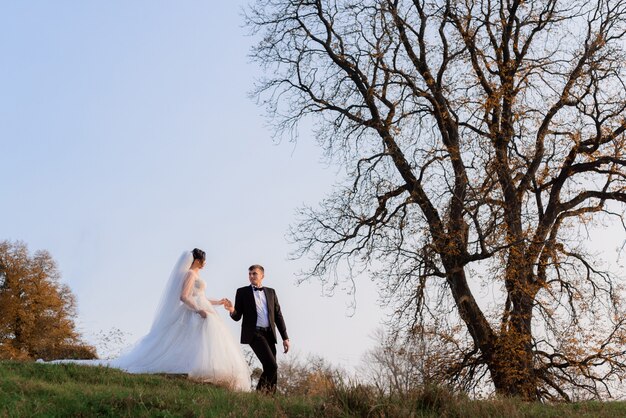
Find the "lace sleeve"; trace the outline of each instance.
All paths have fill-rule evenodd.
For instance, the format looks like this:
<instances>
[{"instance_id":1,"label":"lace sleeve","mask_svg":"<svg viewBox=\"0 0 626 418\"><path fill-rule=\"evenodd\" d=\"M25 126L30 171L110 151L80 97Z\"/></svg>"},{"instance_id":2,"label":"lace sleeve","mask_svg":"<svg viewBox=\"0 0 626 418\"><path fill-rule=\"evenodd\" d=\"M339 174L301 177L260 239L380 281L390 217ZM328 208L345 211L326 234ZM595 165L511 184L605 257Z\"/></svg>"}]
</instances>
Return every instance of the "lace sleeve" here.
<instances>
[{"instance_id":1,"label":"lace sleeve","mask_svg":"<svg viewBox=\"0 0 626 418\"><path fill-rule=\"evenodd\" d=\"M182 287L180 298L183 303L193 311L197 311L199 309L192 296L192 292L196 277L194 273L190 269L185 276Z\"/></svg>"}]
</instances>

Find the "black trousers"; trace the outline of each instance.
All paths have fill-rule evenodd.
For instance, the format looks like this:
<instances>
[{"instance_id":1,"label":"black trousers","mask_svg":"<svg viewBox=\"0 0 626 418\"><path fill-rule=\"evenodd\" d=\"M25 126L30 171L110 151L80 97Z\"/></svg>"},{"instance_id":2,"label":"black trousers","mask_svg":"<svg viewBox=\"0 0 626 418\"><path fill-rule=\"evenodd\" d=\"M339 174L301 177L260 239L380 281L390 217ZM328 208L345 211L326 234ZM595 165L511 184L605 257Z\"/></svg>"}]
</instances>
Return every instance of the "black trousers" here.
<instances>
[{"instance_id":1,"label":"black trousers","mask_svg":"<svg viewBox=\"0 0 626 418\"><path fill-rule=\"evenodd\" d=\"M253 340L249 344L255 354L262 364L263 372L260 377L256 390L273 394L276 390L277 376L276 345L271 341L273 340L271 331L257 330Z\"/></svg>"}]
</instances>

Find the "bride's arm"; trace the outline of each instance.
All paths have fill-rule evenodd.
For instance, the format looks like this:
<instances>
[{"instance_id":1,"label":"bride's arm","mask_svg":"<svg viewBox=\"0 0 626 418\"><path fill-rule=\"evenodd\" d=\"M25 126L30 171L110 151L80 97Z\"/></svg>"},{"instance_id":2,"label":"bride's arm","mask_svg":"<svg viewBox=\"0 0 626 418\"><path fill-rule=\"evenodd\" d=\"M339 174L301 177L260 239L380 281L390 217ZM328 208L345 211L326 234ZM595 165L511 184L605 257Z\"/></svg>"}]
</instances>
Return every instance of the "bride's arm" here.
<instances>
[{"instance_id":1,"label":"bride's arm","mask_svg":"<svg viewBox=\"0 0 626 418\"><path fill-rule=\"evenodd\" d=\"M188 271L185 277L183 288L181 293L180 300L185 304L191 309L199 314L204 317L206 317L206 312L203 310L198 309L198 308L191 297L192 288L194 283L194 276L192 272ZM202 314L204 311L205 315Z\"/></svg>"},{"instance_id":2,"label":"bride's arm","mask_svg":"<svg viewBox=\"0 0 626 418\"><path fill-rule=\"evenodd\" d=\"M225 299L216 300L208 299L209 302L213 305L223 305L225 301Z\"/></svg>"}]
</instances>

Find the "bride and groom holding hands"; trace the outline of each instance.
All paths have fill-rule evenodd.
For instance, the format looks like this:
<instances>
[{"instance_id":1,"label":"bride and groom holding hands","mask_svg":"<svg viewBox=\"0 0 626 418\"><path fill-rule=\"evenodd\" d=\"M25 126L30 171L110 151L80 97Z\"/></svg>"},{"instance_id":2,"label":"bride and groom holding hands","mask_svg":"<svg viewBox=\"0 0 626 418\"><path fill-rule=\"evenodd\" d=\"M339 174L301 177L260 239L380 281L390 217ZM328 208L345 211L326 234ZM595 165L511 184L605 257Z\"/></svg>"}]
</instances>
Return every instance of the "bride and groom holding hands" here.
<instances>
[{"instance_id":1,"label":"bride and groom holding hands","mask_svg":"<svg viewBox=\"0 0 626 418\"><path fill-rule=\"evenodd\" d=\"M237 290L234 304L227 298L215 301L206 299L204 291L206 284L199 278L198 271L204 267L206 257L204 251L195 248L192 252L193 261L189 270L185 275L180 300L204 319L208 327L221 326L210 322L217 321L222 324L220 316L211 316L215 311L211 309L211 305L223 305L233 320L242 322L240 343L249 345L261 363L263 370L257 385L257 390L269 393L275 393L277 381L277 363L276 358L277 328L283 342L284 353L288 352L290 346L285 323L275 290L271 288L263 286L264 274L263 266L256 264L248 267L248 277L250 285L242 287ZM230 347L223 339L232 339L231 334L223 330L217 335L206 335L206 345L224 346L224 352L213 357L209 363L221 363L219 364L209 364L200 371L194 372L194 377L204 377L210 380L214 377L216 381L225 380L233 386L243 389L246 385L250 389L249 372L247 381L243 376L241 360L243 356L240 347ZM220 375L212 376L210 371L223 367L231 362L231 377L227 372ZM209 352L216 351L214 347L207 347ZM227 355L226 351L233 351Z\"/></svg>"},{"instance_id":2,"label":"bride and groom holding hands","mask_svg":"<svg viewBox=\"0 0 626 418\"><path fill-rule=\"evenodd\" d=\"M214 308L215 305L223 305L234 321L242 320L240 343L249 345L261 363L263 368L256 390L267 393L275 393L277 380L277 363L276 358L277 330L281 337L285 354L289 350L290 344L283 315L274 289L263 286L264 268L256 264L249 267L248 274L250 285L242 287L237 290L234 304L227 298L218 300L208 299L205 294L206 282L200 278L199 271L204 267L206 260L205 252L197 248L192 251L185 251L180 257L173 270L167 283L149 333L137 342L129 351L117 358L109 360L90 360L74 361L62 360L57 362L76 362L89 365L102 365L121 369L131 373L158 373L187 374L190 378L225 385L235 390L247 391L251 389L250 369L244 357L241 347Z\"/></svg>"}]
</instances>

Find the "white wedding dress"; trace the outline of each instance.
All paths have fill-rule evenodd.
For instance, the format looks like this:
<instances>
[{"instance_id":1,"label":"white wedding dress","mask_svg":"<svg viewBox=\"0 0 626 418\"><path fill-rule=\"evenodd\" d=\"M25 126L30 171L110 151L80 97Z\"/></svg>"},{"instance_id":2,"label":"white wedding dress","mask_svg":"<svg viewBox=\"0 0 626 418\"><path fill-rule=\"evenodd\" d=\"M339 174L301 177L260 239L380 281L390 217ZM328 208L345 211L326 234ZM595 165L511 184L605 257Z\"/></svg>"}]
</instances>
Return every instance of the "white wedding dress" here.
<instances>
[{"instance_id":1,"label":"white wedding dress","mask_svg":"<svg viewBox=\"0 0 626 418\"><path fill-rule=\"evenodd\" d=\"M117 358L109 360L59 360L54 362L64 363L68 362L92 365L102 365L124 370L131 373L159 373L186 374L193 379L226 385L232 389L242 391L251 391L250 370L242 352L241 347L205 295L206 284L195 272L188 270L193 260L191 253L186 252L181 257L170 277L152 326L150 332L135 344L129 351ZM191 297L197 308L206 310L209 314L204 318L180 301L183 283L188 274L192 274L194 281Z\"/></svg>"}]
</instances>

